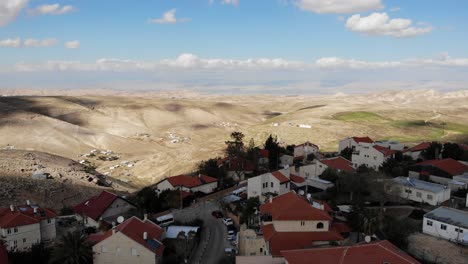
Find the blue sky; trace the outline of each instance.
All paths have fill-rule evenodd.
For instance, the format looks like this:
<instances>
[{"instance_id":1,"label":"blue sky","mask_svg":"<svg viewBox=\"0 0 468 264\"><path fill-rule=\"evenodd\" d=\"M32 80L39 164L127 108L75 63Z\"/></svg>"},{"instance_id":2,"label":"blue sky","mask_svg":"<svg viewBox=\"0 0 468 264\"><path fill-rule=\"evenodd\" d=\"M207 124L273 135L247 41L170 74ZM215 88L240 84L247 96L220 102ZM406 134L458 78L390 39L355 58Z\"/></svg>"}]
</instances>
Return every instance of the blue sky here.
<instances>
[{"instance_id":1,"label":"blue sky","mask_svg":"<svg viewBox=\"0 0 468 264\"><path fill-rule=\"evenodd\" d=\"M110 87L116 82L121 83L121 89L138 86L143 89L193 89L199 91L215 91L218 85L223 92L234 88L251 92L270 92L269 85L295 92L359 92L358 86L381 84L378 89L398 89L402 87L438 89L438 85L447 81L452 84L439 89L465 89L468 67L468 2L463 0L436 1L346 0L116 0L65 0L61 1L25 0L0 0L0 77L4 80L0 88L69 88Z\"/></svg>"}]
</instances>

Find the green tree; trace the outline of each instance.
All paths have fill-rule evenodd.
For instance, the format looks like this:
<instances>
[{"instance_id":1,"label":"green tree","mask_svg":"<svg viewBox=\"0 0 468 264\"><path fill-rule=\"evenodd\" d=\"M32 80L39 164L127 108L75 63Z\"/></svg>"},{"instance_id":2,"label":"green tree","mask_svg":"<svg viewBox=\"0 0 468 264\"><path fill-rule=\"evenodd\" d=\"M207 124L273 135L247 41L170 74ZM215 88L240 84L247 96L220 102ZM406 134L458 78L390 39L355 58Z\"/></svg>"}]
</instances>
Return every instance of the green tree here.
<instances>
[{"instance_id":1,"label":"green tree","mask_svg":"<svg viewBox=\"0 0 468 264\"><path fill-rule=\"evenodd\" d=\"M464 150L459 144L455 143L452 143L448 142L450 143L446 143L443 145L443 149L441 154L443 159L447 158L451 158L457 160L463 159L462 158L464 154Z\"/></svg>"},{"instance_id":2,"label":"green tree","mask_svg":"<svg viewBox=\"0 0 468 264\"><path fill-rule=\"evenodd\" d=\"M353 149L348 147L347 147L340 152L340 156L341 156L346 159L350 161L351 161L352 157Z\"/></svg>"},{"instance_id":3,"label":"green tree","mask_svg":"<svg viewBox=\"0 0 468 264\"><path fill-rule=\"evenodd\" d=\"M138 192L132 200L141 208L143 208L144 211L148 213L154 213L162 211L162 203L157 194L153 189L149 187L145 187Z\"/></svg>"},{"instance_id":4,"label":"green tree","mask_svg":"<svg viewBox=\"0 0 468 264\"><path fill-rule=\"evenodd\" d=\"M418 231L418 227L410 222L404 220L400 220L390 216L387 216L384 221L384 225L382 231L385 235L389 241L399 248L403 249L403 250L407 249L408 245L408 237L413 233Z\"/></svg>"},{"instance_id":5,"label":"green tree","mask_svg":"<svg viewBox=\"0 0 468 264\"><path fill-rule=\"evenodd\" d=\"M207 175L215 178L220 179L225 176L225 172L223 168L220 166L218 166L218 162L217 159L210 159L206 161L201 161L198 165L198 172L201 174Z\"/></svg>"},{"instance_id":6,"label":"green tree","mask_svg":"<svg viewBox=\"0 0 468 264\"><path fill-rule=\"evenodd\" d=\"M327 168L320 176L321 179L329 181L335 184L338 179L338 175L337 171L331 168Z\"/></svg>"},{"instance_id":7,"label":"green tree","mask_svg":"<svg viewBox=\"0 0 468 264\"><path fill-rule=\"evenodd\" d=\"M269 160L270 170L277 170L278 168L280 152L281 149L277 140L276 136L273 137L270 133L270 135L265 142L264 147L265 149L269 151Z\"/></svg>"},{"instance_id":8,"label":"green tree","mask_svg":"<svg viewBox=\"0 0 468 264\"><path fill-rule=\"evenodd\" d=\"M92 249L91 244L86 241L88 237L78 232L68 232L60 238L53 248L52 252L52 256L50 262L52 264L93 264L93 253Z\"/></svg>"},{"instance_id":9,"label":"green tree","mask_svg":"<svg viewBox=\"0 0 468 264\"><path fill-rule=\"evenodd\" d=\"M180 208L181 206L181 195L180 190L166 190L162 192L161 192L159 196L159 197L163 202L163 210L169 208Z\"/></svg>"},{"instance_id":10,"label":"green tree","mask_svg":"<svg viewBox=\"0 0 468 264\"><path fill-rule=\"evenodd\" d=\"M243 141L244 135L242 132L239 132L235 131L237 132L232 132L230 136L232 140L224 141L227 146L226 150L226 154L230 157L243 157L245 154L244 145Z\"/></svg>"},{"instance_id":11,"label":"green tree","mask_svg":"<svg viewBox=\"0 0 468 264\"><path fill-rule=\"evenodd\" d=\"M422 152L423 157L427 160L438 159L439 159L441 151L442 151L442 144L438 142L431 142L428 148Z\"/></svg>"},{"instance_id":12,"label":"green tree","mask_svg":"<svg viewBox=\"0 0 468 264\"><path fill-rule=\"evenodd\" d=\"M248 227L249 227L251 223L254 216L255 210L257 210L259 208L260 204L259 198L257 197L251 197L246 201L246 205L242 211L240 219L241 224L242 223L246 223Z\"/></svg>"},{"instance_id":13,"label":"green tree","mask_svg":"<svg viewBox=\"0 0 468 264\"><path fill-rule=\"evenodd\" d=\"M344 173L345 172L338 174L338 178L336 181L336 185L338 193L350 193L350 202L360 202L363 198L363 193L368 190L368 178L362 174Z\"/></svg>"}]
</instances>

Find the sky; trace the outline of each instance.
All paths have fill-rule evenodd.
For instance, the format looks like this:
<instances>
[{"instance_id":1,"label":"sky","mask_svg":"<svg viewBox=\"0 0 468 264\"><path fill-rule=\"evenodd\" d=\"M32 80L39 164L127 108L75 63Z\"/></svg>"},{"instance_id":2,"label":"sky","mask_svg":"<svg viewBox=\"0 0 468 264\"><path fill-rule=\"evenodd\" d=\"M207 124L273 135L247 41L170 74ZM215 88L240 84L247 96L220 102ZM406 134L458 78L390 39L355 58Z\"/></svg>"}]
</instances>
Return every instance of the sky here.
<instances>
[{"instance_id":1,"label":"sky","mask_svg":"<svg viewBox=\"0 0 468 264\"><path fill-rule=\"evenodd\" d=\"M206 93L228 93L314 94L357 93L385 90L428 89L443 91L467 89L468 71L468 0L352 0L111 0L0 0L0 89L87 89L106 88L130 90L190 90Z\"/></svg>"}]
</instances>

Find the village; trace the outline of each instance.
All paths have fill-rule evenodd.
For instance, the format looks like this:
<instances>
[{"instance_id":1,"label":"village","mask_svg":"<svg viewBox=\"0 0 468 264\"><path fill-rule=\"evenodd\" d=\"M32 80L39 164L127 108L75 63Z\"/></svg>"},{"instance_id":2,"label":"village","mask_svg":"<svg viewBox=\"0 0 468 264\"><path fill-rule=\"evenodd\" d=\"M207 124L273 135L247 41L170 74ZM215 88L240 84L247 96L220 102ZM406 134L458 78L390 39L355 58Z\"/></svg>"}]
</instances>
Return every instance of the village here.
<instances>
[{"instance_id":1,"label":"village","mask_svg":"<svg viewBox=\"0 0 468 264\"><path fill-rule=\"evenodd\" d=\"M107 187L99 194L72 206L64 206L59 213L35 203L32 199L0 209L0 263L239 263L292 264L315 263L467 263L468 256L468 145L448 142L424 142L411 146L390 140L374 140L366 136L345 138L339 141L336 152L322 152L319 146L311 142L282 146L272 134L260 146L251 140L246 144L242 132L232 132L230 139L226 141L225 157L216 157L200 163L196 172L168 177L135 193L124 195ZM108 160L119 159L112 151L91 150L79 163L83 163L98 153ZM135 162L123 161L109 169L134 166ZM73 257L79 262L65 262Z\"/></svg>"}]
</instances>

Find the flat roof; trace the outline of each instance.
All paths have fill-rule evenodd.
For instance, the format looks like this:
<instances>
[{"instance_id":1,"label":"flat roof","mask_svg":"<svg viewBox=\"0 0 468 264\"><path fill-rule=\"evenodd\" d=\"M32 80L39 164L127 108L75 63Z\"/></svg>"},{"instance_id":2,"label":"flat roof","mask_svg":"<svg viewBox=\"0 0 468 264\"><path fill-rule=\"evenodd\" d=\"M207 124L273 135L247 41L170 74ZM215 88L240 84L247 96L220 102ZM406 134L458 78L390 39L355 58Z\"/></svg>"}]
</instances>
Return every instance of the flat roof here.
<instances>
[{"instance_id":1,"label":"flat roof","mask_svg":"<svg viewBox=\"0 0 468 264\"><path fill-rule=\"evenodd\" d=\"M452 208L446 207L440 207L424 215L425 218L431 219L449 224L456 226L461 227L468 229L468 212Z\"/></svg>"},{"instance_id":2,"label":"flat roof","mask_svg":"<svg viewBox=\"0 0 468 264\"><path fill-rule=\"evenodd\" d=\"M405 177L396 177L398 178L394 178L394 181L398 183L407 187L423 190L428 191L435 193L442 192L449 188L448 187L440 184L428 182L416 179Z\"/></svg>"},{"instance_id":3,"label":"flat roof","mask_svg":"<svg viewBox=\"0 0 468 264\"><path fill-rule=\"evenodd\" d=\"M173 238L171 239L177 238L180 233L183 232L184 232L186 236L189 232L194 232L196 233L198 231L199 227L189 226L169 226L167 229L166 234L166 238Z\"/></svg>"}]
</instances>

